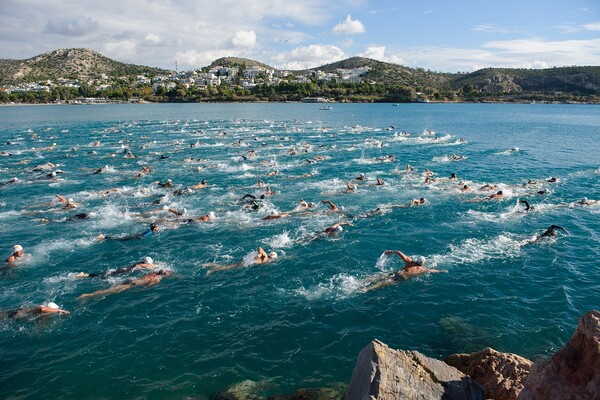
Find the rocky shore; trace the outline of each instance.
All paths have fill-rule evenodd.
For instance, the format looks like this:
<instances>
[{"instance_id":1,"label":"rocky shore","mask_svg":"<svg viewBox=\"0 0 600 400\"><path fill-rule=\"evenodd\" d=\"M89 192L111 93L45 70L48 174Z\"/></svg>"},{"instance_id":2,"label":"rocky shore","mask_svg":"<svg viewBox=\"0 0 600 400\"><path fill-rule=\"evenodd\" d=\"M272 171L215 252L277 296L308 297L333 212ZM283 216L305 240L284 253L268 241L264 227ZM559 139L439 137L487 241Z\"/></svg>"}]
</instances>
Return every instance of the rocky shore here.
<instances>
[{"instance_id":1,"label":"rocky shore","mask_svg":"<svg viewBox=\"0 0 600 400\"><path fill-rule=\"evenodd\" d=\"M580 318L577 329L567 344L549 359L533 362L515 354L503 353L487 348L473 354L455 354L442 361L428 357L416 351L394 350L378 340L371 341L360 353L349 384L345 391L338 387L326 389L302 389L293 394L270 396L269 400L394 400L398 399L441 400L477 400L481 399L506 400L600 400L600 311L589 311ZM232 390L215 395L213 399L232 400L261 397Z\"/></svg>"}]
</instances>

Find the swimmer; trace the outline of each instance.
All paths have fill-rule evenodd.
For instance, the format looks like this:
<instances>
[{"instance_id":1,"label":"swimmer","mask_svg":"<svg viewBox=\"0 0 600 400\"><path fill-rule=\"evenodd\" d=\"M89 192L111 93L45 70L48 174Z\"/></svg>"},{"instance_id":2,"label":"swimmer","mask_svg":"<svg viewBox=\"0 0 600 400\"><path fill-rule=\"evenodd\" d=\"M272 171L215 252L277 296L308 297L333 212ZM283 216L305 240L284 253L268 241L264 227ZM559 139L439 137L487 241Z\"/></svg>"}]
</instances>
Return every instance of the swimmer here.
<instances>
[{"instance_id":1,"label":"swimmer","mask_svg":"<svg viewBox=\"0 0 600 400\"><path fill-rule=\"evenodd\" d=\"M423 205L426 203L426 199L422 197L423 198L418 199L414 199L410 202L404 205L404 207L408 207L419 206Z\"/></svg>"},{"instance_id":2,"label":"swimmer","mask_svg":"<svg viewBox=\"0 0 600 400\"><path fill-rule=\"evenodd\" d=\"M288 217L291 214L285 213L278 213L277 211L273 210L270 215L266 216L267 217L262 218L263 221L277 219Z\"/></svg>"},{"instance_id":3,"label":"swimmer","mask_svg":"<svg viewBox=\"0 0 600 400\"><path fill-rule=\"evenodd\" d=\"M271 190L270 186L267 185L266 188L265 195L275 195L277 192Z\"/></svg>"},{"instance_id":4,"label":"swimmer","mask_svg":"<svg viewBox=\"0 0 600 400\"><path fill-rule=\"evenodd\" d=\"M8 181L1 183L0 186L3 186L18 183L19 181L19 179L15 177L14 177Z\"/></svg>"},{"instance_id":5,"label":"swimmer","mask_svg":"<svg viewBox=\"0 0 600 400\"><path fill-rule=\"evenodd\" d=\"M456 173L451 173L450 178L449 176L449 180L456 180L457 178L457 177Z\"/></svg>"},{"instance_id":6,"label":"swimmer","mask_svg":"<svg viewBox=\"0 0 600 400\"><path fill-rule=\"evenodd\" d=\"M553 177L550 177L546 182L550 183L554 183L558 182L557 178Z\"/></svg>"},{"instance_id":7,"label":"swimmer","mask_svg":"<svg viewBox=\"0 0 600 400\"><path fill-rule=\"evenodd\" d=\"M157 181L157 185L161 187L172 187L173 185L173 184L171 179L167 179L167 181L163 183L159 181L158 183Z\"/></svg>"},{"instance_id":8,"label":"swimmer","mask_svg":"<svg viewBox=\"0 0 600 400\"><path fill-rule=\"evenodd\" d=\"M499 191L495 193L486 198L487 199L489 200L500 199L504 198L504 196L502 191Z\"/></svg>"},{"instance_id":9,"label":"swimmer","mask_svg":"<svg viewBox=\"0 0 600 400\"><path fill-rule=\"evenodd\" d=\"M212 217L209 215L211 214L206 214L198 217L185 220L183 222L188 224L193 223L198 223L207 222L212 220Z\"/></svg>"},{"instance_id":10,"label":"swimmer","mask_svg":"<svg viewBox=\"0 0 600 400\"><path fill-rule=\"evenodd\" d=\"M335 212L339 211L338 207L333 203L329 200L322 200L321 203L324 204L328 204L330 207L330 212Z\"/></svg>"},{"instance_id":11,"label":"swimmer","mask_svg":"<svg viewBox=\"0 0 600 400\"><path fill-rule=\"evenodd\" d=\"M5 262L10 266L14 266L17 261L24 256L24 252L23 247L19 245L14 245L12 255L5 259Z\"/></svg>"},{"instance_id":12,"label":"swimmer","mask_svg":"<svg viewBox=\"0 0 600 400\"><path fill-rule=\"evenodd\" d=\"M598 200L590 200L586 197L583 197L580 201L575 204L579 205L586 206L597 204Z\"/></svg>"},{"instance_id":13,"label":"swimmer","mask_svg":"<svg viewBox=\"0 0 600 400\"><path fill-rule=\"evenodd\" d=\"M38 306L34 307L22 307L18 309L6 311L0 311L0 319L22 319L34 317L39 316L44 316L50 314L58 314L63 315L70 314L70 312L62 309L56 304L54 302L50 302L45 305Z\"/></svg>"},{"instance_id":14,"label":"swimmer","mask_svg":"<svg viewBox=\"0 0 600 400\"><path fill-rule=\"evenodd\" d=\"M157 267L151 257L145 256L143 260L134 264L130 265L126 267L122 267L114 270L110 270L102 273L92 273L90 274L82 272L75 274L75 278L106 278L118 275L129 273L135 270L140 269L153 269Z\"/></svg>"},{"instance_id":15,"label":"swimmer","mask_svg":"<svg viewBox=\"0 0 600 400\"><path fill-rule=\"evenodd\" d=\"M466 192L472 190L472 188L471 188L466 184L465 183L461 189L461 192Z\"/></svg>"},{"instance_id":16,"label":"swimmer","mask_svg":"<svg viewBox=\"0 0 600 400\"><path fill-rule=\"evenodd\" d=\"M81 204L79 203L73 202L75 201L71 198L68 198L65 205L64 204L64 208L69 209L71 209L76 208L81 206Z\"/></svg>"},{"instance_id":17,"label":"swimmer","mask_svg":"<svg viewBox=\"0 0 600 400\"><path fill-rule=\"evenodd\" d=\"M352 223L343 221L343 222L336 223L323 230L322 233L324 233L330 235L337 236L338 233L343 231L343 225L351 226L355 226Z\"/></svg>"},{"instance_id":18,"label":"swimmer","mask_svg":"<svg viewBox=\"0 0 600 400\"><path fill-rule=\"evenodd\" d=\"M568 234L568 231L562 227L557 225L551 225L547 230L540 235L536 235L533 239L527 241L523 244L533 244L538 243L542 241L547 238L556 237L557 235L557 230L561 230L567 234Z\"/></svg>"},{"instance_id":19,"label":"swimmer","mask_svg":"<svg viewBox=\"0 0 600 400\"><path fill-rule=\"evenodd\" d=\"M364 173L360 173L358 177L354 178L355 180L362 181L366 180L366 175Z\"/></svg>"},{"instance_id":20,"label":"swimmer","mask_svg":"<svg viewBox=\"0 0 600 400\"><path fill-rule=\"evenodd\" d=\"M276 252L267 253L259 246L257 250L257 254L253 258L251 264L248 264L244 261L242 261L227 265L222 265L214 263L206 263L202 267L208 269L206 275L210 275L214 272L239 268L251 265L260 264L265 264L275 260L278 256Z\"/></svg>"},{"instance_id":21,"label":"swimmer","mask_svg":"<svg viewBox=\"0 0 600 400\"><path fill-rule=\"evenodd\" d=\"M534 209L534 207L532 206L530 206L529 202L526 200L520 199L519 198L518 203L523 203L525 206L525 211L527 212Z\"/></svg>"},{"instance_id":22,"label":"swimmer","mask_svg":"<svg viewBox=\"0 0 600 400\"><path fill-rule=\"evenodd\" d=\"M177 209L169 208L168 211L172 213L176 216L182 216L186 214L187 214L187 209L185 208L184 207L182 211L175 210Z\"/></svg>"},{"instance_id":23,"label":"swimmer","mask_svg":"<svg viewBox=\"0 0 600 400\"><path fill-rule=\"evenodd\" d=\"M491 185L487 184L479 188L480 191L495 190L498 188L497 185Z\"/></svg>"},{"instance_id":24,"label":"swimmer","mask_svg":"<svg viewBox=\"0 0 600 400\"><path fill-rule=\"evenodd\" d=\"M348 183L347 184L347 191L350 192L355 192L358 188L358 186L354 184Z\"/></svg>"},{"instance_id":25,"label":"swimmer","mask_svg":"<svg viewBox=\"0 0 600 400\"><path fill-rule=\"evenodd\" d=\"M158 284L164 277L168 277L172 275L171 271L161 269L161 270L147 274L139 278L129 280L121 284L114 285L106 289L99 290L91 293L82 294L78 299L83 300L92 297L110 294L119 293L137 286L142 287L149 287Z\"/></svg>"},{"instance_id":26,"label":"swimmer","mask_svg":"<svg viewBox=\"0 0 600 400\"><path fill-rule=\"evenodd\" d=\"M407 164L406 167L405 172L408 173L412 172L414 171L414 167L409 164Z\"/></svg>"},{"instance_id":27,"label":"swimmer","mask_svg":"<svg viewBox=\"0 0 600 400\"><path fill-rule=\"evenodd\" d=\"M302 208L311 208L315 205L312 203L307 203L304 199L300 199L299 203L299 207Z\"/></svg>"},{"instance_id":28,"label":"swimmer","mask_svg":"<svg viewBox=\"0 0 600 400\"><path fill-rule=\"evenodd\" d=\"M204 178L201 182L193 186L194 189L199 189L208 187L207 186L207 182Z\"/></svg>"},{"instance_id":29,"label":"swimmer","mask_svg":"<svg viewBox=\"0 0 600 400\"><path fill-rule=\"evenodd\" d=\"M557 225L552 225L540 236L545 237L552 237L557 236L557 234L556 229L561 230L566 233L568 234L568 231L562 227Z\"/></svg>"},{"instance_id":30,"label":"swimmer","mask_svg":"<svg viewBox=\"0 0 600 400\"><path fill-rule=\"evenodd\" d=\"M134 239L142 239L140 238L151 236L159 232L160 228L157 224L153 223L149 226L149 230L143 233L119 237L106 236L102 234L99 235L94 239L99 240L107 240L124 241Z\"/></svg>"},{"instance_id":31,"label":"swimmer","mask_svg":"<svg viewBox=\"0 0 600 400\"><path fill-rule=\"evenodd\" d=\"M100 168L93 173L94 174L100 174L105 172L109 167L110 166L106 165L105 166Z\"/></svg>"},{"instance_id":32,"label":"swimmer","mask_svg":"<svg viewBox=\"0 0 600 400\"><path fill-rule=\"evenodd\" d=\"M386 250L383 254L390 255L397 254L405 263L404 267L401 270L394 273L379 275L368 279L367 281L371 284L362 290L366 292L383 287L395 284L402 281L406 280L411 277L427 273L447 273L447 270L440 270L427 268L424 266L426 263L426 258L422 256L416 257L414 259L397 250Z\"/></svg>"},{"instance_id":33,"label":"swimmer","mask_svg":"<svg viewBox=\"0 0 600 400\"><path fill-rule=\"evenodd\" d=\"M385 184L383 180L381 178L377 178L376 185L379 186L383 185Z\"/></svg>"}]
</instances>

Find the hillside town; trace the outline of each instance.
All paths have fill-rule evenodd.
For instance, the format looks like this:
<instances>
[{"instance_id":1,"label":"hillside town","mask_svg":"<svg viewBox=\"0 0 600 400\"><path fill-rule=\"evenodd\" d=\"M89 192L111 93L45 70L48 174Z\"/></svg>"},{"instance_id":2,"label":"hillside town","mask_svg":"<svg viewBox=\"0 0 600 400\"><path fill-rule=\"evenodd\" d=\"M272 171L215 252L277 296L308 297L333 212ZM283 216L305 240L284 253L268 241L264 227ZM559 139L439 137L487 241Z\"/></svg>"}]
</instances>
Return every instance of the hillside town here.
<instances>
[{"instance_id":1,"label":"hillside town","mask_svg":"<svg viewBox=\"0 0 600 400\"><path fill-rule=\"evenodd\" d=\"M300 72L274 69L256 65L240 66L228 66L216 65L198 70L192 70L152 76L144 74L133 77L124 76L114 77L103 74L98 79L74 79L60 78L0 87L0 91L8 94L19 92L51 92L59 87L78 90L82 96L70 100L74 102L103 102L107 100L84 95L80 88L85 87L90 91L101 92L124 82L133 87L152 87L152 95L160 95L181 86L186 89L205 90L226 84L230 89L241 89L249 91L259 85L275 86L283 82L305 84L313 82L362 83L364 75L370 70L368 66L351 69L337 69L333 72L315 71L311 70ZM137 97L128 100L138 101Z\"/></svg>"}]
</instances>

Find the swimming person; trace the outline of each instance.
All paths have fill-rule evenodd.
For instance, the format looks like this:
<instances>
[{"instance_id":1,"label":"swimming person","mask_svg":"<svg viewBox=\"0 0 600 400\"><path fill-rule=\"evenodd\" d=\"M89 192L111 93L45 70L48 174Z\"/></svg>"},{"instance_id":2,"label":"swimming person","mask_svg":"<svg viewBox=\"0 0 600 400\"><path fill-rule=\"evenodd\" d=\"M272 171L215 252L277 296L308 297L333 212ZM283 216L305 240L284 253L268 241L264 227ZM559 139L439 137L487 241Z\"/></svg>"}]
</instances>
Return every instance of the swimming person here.
<instances>
[{"instance_id":1,"label":"swimming person","mask_svg":"<svg viewBox=\"0 0 600 400\"><path fill-rule=\"evenodd\" d=\"M70 312L62 309L56 304L54 302L50 302L45 305L43 305L32 307L22 307L17 309L6 311L0 311L0 319L23 319L37 316L41 315L54 314L70 314Z\"/></svg>"},{"instance_id":2,"label":"swimming person","mask_svg":"<svg viewBox=\"0 0 600 400\"><path fill-rule=\"evenodd\" d=\"M5 259L5 262L10 266L14 266L17 261L19 261L20 258L24 256L24 251L22 246L20 245L16 245L13 247L13 251L12 255Z\"/></svg>"},{"instance_id":3,"label":"swimming person","mask_svg":"<svg viewBox=\"0 0 600 400\"><path fill-rule=\"evenodd\" d=\"M125 236L120 237L106 236L102 234L99 235L94 239L99 240L111 240L122 241L134 239L142 239L140 238L151 236L158 232L161 228L155 223L151 223L149 229L149 230L143 233L136 234Z\"/></svg>"},{"instance_id":4,"label":"swimming person","mask_svg":"<svg viewBox=\"0 0 600 400\"><path fill-rule=\"evenodd\" d=\"M206 274L207 276L217 271L221 271L244 267L256 264L263 264L268 263L274 260L278 257L277 253L273 251L269 253L267 253L259 246L257 250L257 254L253 257L251 262L247 262L247 260L243 260L235 263L226 265L222 265L214 263L207 263L202 266L208 270Z\"/></svg>"},{"instance_id":5,"label":"swimming person","mask_svg":"<svg viewBox=\"0 0 600 400\"><path fill-rule=\"evenodd\" d=\"M137 269L152 269L157 268L152 258L146 255L143 260L134 264L130 265L126 267L122 267L114 270L110 270L102 273L95 273L87 274L89 273L80 272L75 275L76 278L105 278L109 277L128 273L133 271Z\"/></svg>"},{"instance_id":6,"label":"swimming person","mask_svg":"<svg viewBox=\"0 0 600 400\"><path fill-rule=\"evenodd\" d=\"M338 207L332 202L329 200L322 200L321 203L324 204L328 204L330 206L330 210L331 212L335 212L339 211Z\"/></svg>"},{"instance_id":7,"label":"swimming person","mask_svg":"<svg viewBox=\"0 0 600 400\"><path fill-rule=\"evenodd\" d=\"M124 283L114 285L106 289L99 290L91 293L82 294L78 299L82 300L87 298L104 295L118 293L138 286L141 287L149 287L158 284L165 277L171 276L172 272L168 270L162 270L161 270L147 274L139 278L129 280Z\"/></svg>"},{"instance_id":8,"label":"swimming person","mask_svg":"<svg viewBox=\"0 0 600 400\"><path fill-rule=\"evenodd\" d=\"M525 211L527 212L534 209L534 207L532 206L530 206L529 202L526 200L520 199L519 198L518 203L523 203L525 206Z\"/></svg>"},{"instance_id":9,"label":"swimming person","mask_svg":"<svg viewBox=\"0 0 600 400\"><path fill-rule=\"evenodd\" d=\"M352 226L353 226L353 224L349 222L342 221L342 222L335 223L322 231L322 233L330 235L337 236L338 233L343 231L343 225Z\"/></svg>"},{"instance_id":10,"label":"swimming person","mask_svg":"<svg viewBox=\"0 0 600 400\"><path fill-rule=\"evenodd\" d=\"M552 224L545 232L544 232L540 235L536 235L533 239L525 241L523 245L530 244L538 243L548 238L555 237L557 236L557 230L560 230L568 234L567 230L560 226Z\"/></svg>"},{"instance_id":11,"label":"swimming person","mask_svg":"<svg viewBox=\"0 0 600 400\"><path fill-rule=\"evenodd\" d=\"M372 284L363 289L363 292L367 292L372 290L391 285L404 281L411 277L427 273L447 273L447 270L440 270L427 268L424 266L426 263L426 258L422 256L416 257L414 259L397 250L387 250L383 253L387 255L397 254L405 263L404 267L395 273L381 274L367 280Z\"/></svg>"}]
</instances>

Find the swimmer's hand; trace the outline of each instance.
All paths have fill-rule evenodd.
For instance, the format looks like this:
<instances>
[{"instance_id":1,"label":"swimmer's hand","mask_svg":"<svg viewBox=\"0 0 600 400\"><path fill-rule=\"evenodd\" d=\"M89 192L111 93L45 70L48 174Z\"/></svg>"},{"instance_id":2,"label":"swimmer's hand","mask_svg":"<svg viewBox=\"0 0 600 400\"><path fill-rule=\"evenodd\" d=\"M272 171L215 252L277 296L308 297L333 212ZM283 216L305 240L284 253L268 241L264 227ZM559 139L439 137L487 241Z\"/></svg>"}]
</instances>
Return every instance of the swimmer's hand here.
<instances>
[{"instance_id":1,"label":"swimmer's hand","mask_svg":"<svg viewBox=\"0 0 600 400\"><path fill-rule=\"evenodd\" d=\"M105 239L105 235L101 234L97 235L99 236L96 236L94 240L101 241L99 240L103 240Z\"/></svg>"}]
</instances>

